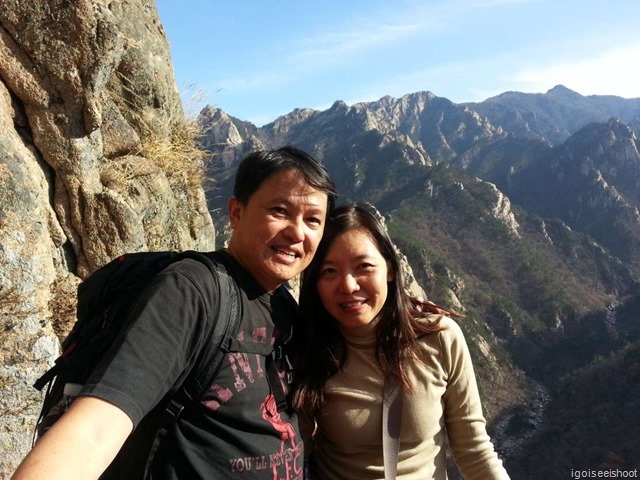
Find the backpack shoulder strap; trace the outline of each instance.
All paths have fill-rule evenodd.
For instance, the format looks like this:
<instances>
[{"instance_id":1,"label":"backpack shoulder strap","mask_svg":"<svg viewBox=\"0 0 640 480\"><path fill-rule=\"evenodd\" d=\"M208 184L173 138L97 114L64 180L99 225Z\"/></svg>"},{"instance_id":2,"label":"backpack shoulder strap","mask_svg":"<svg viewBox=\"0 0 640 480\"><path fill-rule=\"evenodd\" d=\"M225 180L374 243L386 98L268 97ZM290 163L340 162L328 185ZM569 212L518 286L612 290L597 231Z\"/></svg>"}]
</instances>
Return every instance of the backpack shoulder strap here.
<instances>
[{"instance_id":1,"label":"backpack shoulder strap","mask_svg":"<svg viewBox=\"0 0 640 480\"><path fill-rule=\"evenodd\" d=\"M213 252L204 256L209 268L213 267L217 275L215 275L218 287L218 306L213 323L213 331L208 336L201 352L201 358L196 367L197 371L195 378L196 389L193 393L193 398L199 400L210 386L220 367L226 353L230 352L232 343L238 333L242 312L239 287L227 270L227 266L224 262L224 255L220 252Z\"/></svg>"},{"instance_id":2,"label":"backpack shoulder strap","mask_svg":"<svg viewBox=\"0 0 640 480\"><path fill-rule=\"evenodd\" d=\"M211 325L194 367L181 387L167 404L166 411L173 422L180 416L183 410L189 403L200 400L213 381L224 359L225 354L229 352L240 325L241 311L240 293L237 283L229 276L222 252L201 253L193 251L188 251L177 255L176 260L190 258L201 262L208 268L215 283L218 294L217 308L212 314L213 318Z\"/></svg>"}]
</instances>

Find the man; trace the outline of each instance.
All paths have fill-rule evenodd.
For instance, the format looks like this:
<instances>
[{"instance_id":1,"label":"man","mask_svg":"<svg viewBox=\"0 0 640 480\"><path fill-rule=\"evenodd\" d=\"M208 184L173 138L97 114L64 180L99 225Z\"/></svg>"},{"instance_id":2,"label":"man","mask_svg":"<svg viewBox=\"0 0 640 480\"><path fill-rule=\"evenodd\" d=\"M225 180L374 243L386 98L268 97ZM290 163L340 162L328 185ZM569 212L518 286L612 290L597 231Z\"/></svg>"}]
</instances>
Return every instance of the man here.
<instances>
[{"instance_id":1,"label":"man","mask_svg":"<svg viewBox=\"0 0 640 480\"><path fill-rule=\"evenodd\" d=\"M157 276L134 308L135 322L96 370L70 409L39 441L15 473L14 479L96 479L111 462L133 429L165 394L180 385L195 362L217 293L208 278L208 270L193 259L174 263ZM244 159L238 169L233 197L227 203L232 234L225 257L230 274L240 289L242 315L238 340L274 345L283 344L291 335L295 306L282 284L297 275L310 263L322 235L327 214L335 202L335 188L325 169L307 154L291 146L276 150L255 152ZM266 356L230 353L200 405L179 418L174 433L163 440L152 464L151 477L160 479L227 478L302 479L303 453L295 413L277 410L266 370Z\"/></svg>"}]
</instances>

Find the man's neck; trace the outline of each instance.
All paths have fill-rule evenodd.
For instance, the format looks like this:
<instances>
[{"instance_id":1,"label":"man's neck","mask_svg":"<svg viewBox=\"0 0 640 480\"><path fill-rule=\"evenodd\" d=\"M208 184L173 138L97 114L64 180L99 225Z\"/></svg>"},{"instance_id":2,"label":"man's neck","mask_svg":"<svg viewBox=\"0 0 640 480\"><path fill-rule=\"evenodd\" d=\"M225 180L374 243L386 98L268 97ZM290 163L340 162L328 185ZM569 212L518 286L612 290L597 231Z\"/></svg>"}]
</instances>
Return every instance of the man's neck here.
<instances>
[{"instance_id":1,"label":"man's neck","mask_svg":"<svg viewBox=\"0 0 640 480\"><path fill-rule=\"evenodd\" d=\"M227 254L231 256L237 263L241 265L246 272L253 278L255 282L259 285L268 293L274 293L278 289L281 284L277 284L274 288L273 285L268 287L258 280L255 274L248 267L243 261L242 256L235 253L231 243L224 249Z\"/></svg>"}]
</instances>

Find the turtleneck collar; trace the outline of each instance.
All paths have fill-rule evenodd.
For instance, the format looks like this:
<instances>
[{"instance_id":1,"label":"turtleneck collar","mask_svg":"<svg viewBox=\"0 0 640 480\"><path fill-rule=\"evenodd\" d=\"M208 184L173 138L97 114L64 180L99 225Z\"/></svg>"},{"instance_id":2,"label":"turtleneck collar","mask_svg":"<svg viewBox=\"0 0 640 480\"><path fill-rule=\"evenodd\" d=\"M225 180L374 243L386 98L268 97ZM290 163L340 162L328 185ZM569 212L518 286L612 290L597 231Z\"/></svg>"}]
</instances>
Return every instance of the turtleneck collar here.
<instances>
[{"instance_id":1,"label":"turtleneck collar","mask_svg":"<svg viewBox=\"0 0 640 480\"><path fill-rule=\"evenodd\" d=\"M340 331L348 344L358 347L370 347L375 345L376 337L376 328L379 322L379 317L365 325L353 328L346 328L340 325Z\"/></svg>"}]
</instances>

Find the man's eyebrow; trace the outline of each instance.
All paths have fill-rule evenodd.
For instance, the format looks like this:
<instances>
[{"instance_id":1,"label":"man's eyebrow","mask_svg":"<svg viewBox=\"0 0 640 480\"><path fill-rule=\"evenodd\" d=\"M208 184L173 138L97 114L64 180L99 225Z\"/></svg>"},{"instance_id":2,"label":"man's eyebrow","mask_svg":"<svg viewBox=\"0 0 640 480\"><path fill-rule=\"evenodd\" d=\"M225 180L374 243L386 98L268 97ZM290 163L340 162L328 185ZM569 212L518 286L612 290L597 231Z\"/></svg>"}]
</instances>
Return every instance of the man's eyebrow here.
<instances>
[{"instance_id":1,"label":"man's eyebrow","mask_svg":"<svg viewBox=\"0 0 640 480\"><path fill-rule=\"evenodd\" d=\"M325 213L325 206L322 202L318 203L314 201L303 202L302 206L303 205L314 212L316 211L319 213ZM268 203L277 204L283 204L287 206L293 206L294 202L285 197L277 197L273 199Z\"/></svg>"},{"instance_id":2,"label":"man's eyebrow","mask_svg":"<svg viewBox=\"0 0 640 480\"><path fill-rule=\"evenodd\" d=\"M322 207L324 206L313 204L305 204L307 207L309 213L316 214L326 214L326 209Z\"/></svg>"}]
</instances>

